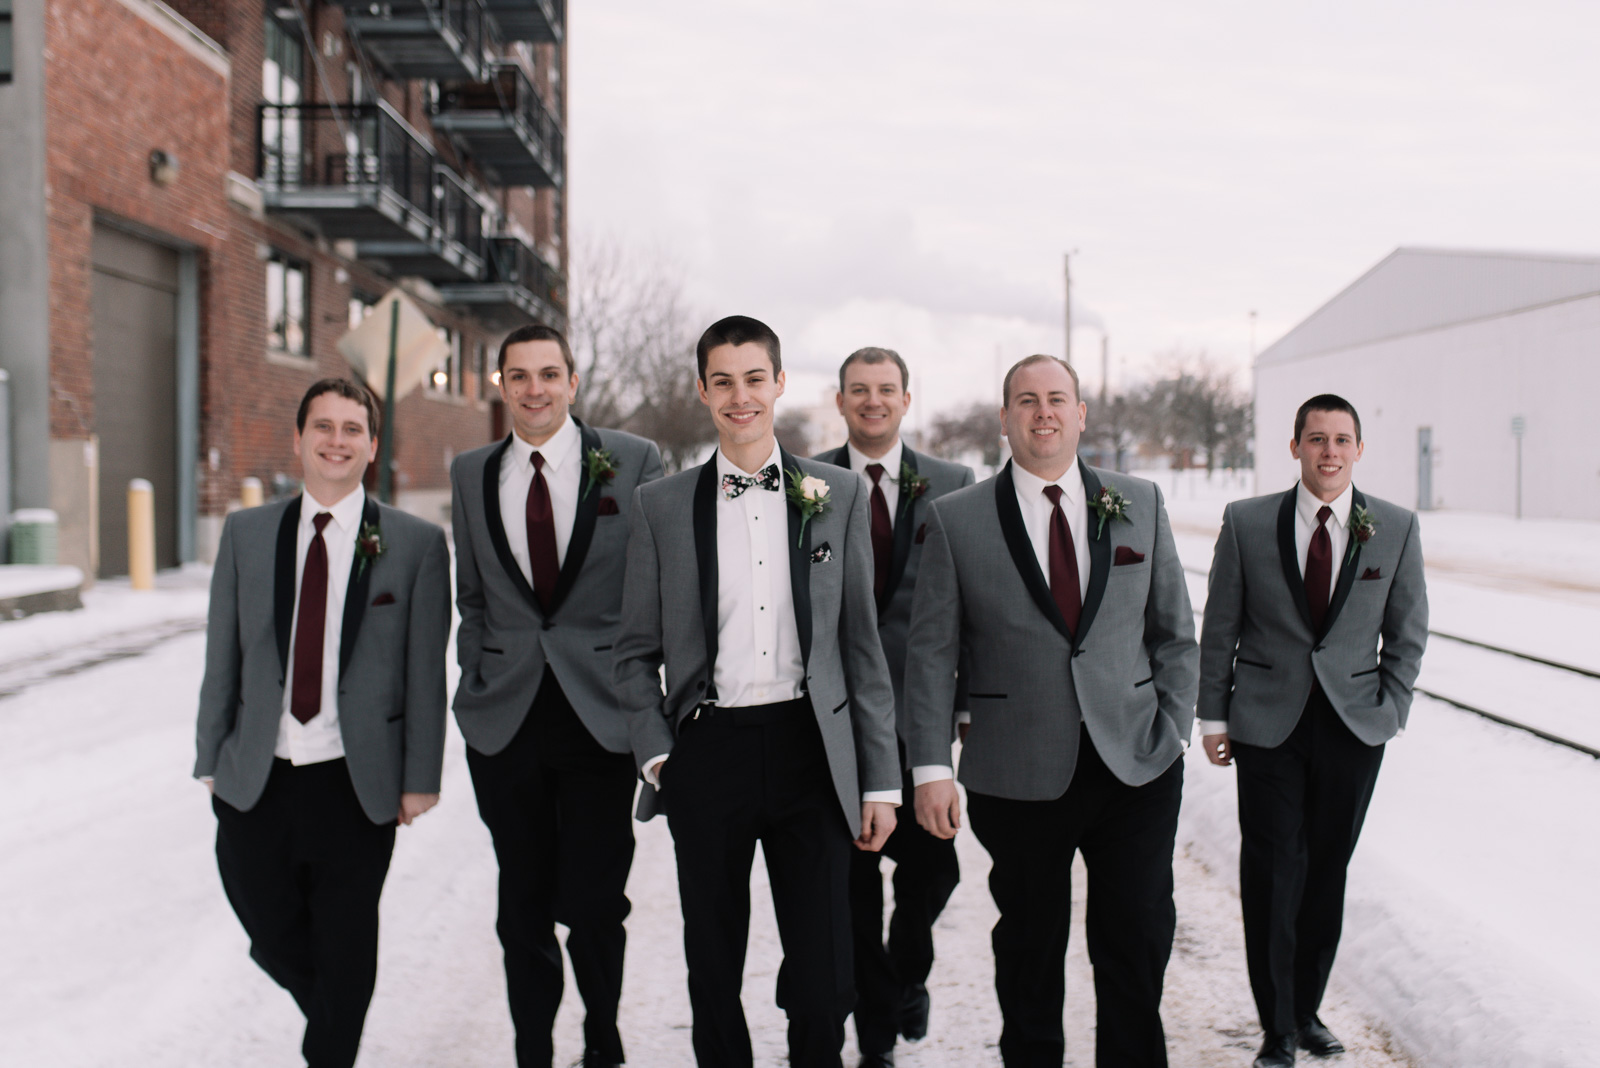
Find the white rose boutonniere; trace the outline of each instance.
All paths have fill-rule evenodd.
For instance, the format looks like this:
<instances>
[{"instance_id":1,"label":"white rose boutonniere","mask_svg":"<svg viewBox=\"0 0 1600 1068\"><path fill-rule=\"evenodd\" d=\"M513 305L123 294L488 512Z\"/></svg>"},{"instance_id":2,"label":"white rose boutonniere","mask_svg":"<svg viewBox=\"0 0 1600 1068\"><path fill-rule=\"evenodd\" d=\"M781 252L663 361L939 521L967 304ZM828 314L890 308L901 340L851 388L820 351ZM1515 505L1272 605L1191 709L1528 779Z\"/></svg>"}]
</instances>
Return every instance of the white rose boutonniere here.
<instances>
[{"instance_id":1,"label":"white rose boutonniere","mask_svg":"<svg viewBox=\"0 0 1600 1068\"><path fill-rule=\"evenodd\" d=\"M803 546L804 528L812 518L824 514L831 505L830 489L826 481L817 477L804 475L798 468L791 468L788 473L788 485L785 492L789 501L799 509L801 516L801 540L799 544Z\"/></svg>"}]
</instances>

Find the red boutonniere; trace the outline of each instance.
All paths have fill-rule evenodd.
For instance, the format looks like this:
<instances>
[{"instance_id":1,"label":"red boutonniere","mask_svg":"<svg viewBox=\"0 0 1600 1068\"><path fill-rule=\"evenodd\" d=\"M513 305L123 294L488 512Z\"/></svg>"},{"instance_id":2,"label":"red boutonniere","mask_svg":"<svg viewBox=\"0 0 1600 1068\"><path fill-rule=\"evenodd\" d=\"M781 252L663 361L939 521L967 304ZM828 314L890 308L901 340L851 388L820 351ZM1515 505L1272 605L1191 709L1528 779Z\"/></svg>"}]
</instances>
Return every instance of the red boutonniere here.
<instances>
[{"instance_id":1,"label":"red boutonniere","mask_svg":"<svg viewBox=\"0 0 1600 1068\"><path fill-rule=\"evenodd\" d=\"M918 474L909 464L903 460L899 474L898 482L902 494L911 499L919 498L927 492L929 483L927 478Z\"/></svg>"},{"instance_id":2,"label":"red boutonniere","mask_svg":"<svg viewBox=\"0 0 1600 1068\"><path fill-rule=\"evenodd\" d=\"M374 523L363 523L359 529L356 545L356 553L358 558L357 573L358 579L367 567L384 554L386 547L379 525Z\"/></svg>"},{"instance_id":3,"label":"red boutonniere","mask_svg":"<svg viewBox=\"0 0 1600 1068\"><path fill-rule=\"evenodd\" d=\"M1375 535L1377 528L1376 520L1372 513L1363 506L1354 505L1350 517L1350 532L1352 536L1347 550L1346 561L1352 558L1358 545L1363 545Z\"/></svg>"}]
</instances>

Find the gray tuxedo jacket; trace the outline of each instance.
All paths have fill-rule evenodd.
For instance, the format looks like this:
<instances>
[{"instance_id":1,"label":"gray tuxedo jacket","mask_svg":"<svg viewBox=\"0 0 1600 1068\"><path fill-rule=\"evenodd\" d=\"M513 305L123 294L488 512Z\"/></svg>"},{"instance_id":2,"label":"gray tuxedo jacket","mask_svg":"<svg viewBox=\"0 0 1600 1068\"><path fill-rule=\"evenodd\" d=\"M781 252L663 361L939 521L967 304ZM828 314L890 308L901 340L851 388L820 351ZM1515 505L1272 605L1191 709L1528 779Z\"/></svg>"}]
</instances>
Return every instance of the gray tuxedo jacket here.
<instances>
[{"instance_id":1,"label":"gray tuxedo jacket","mask_svg":"<svg viewBox=\"0 0 1600 1068\"><path fill-rule=\"evenodd\" d=\"M612 652L620 619L629 516L635 488L664 474L656 444L622 431L594 429L578 421L583 458L593 450L609 451L617 471L605 484L584 480L550 613L542 612L533 588L510 552L499 504L499 469L511 438L458 456L452 467L452 524L456 553L457 604L461 618L456 640L461 676L452 705L464 738L475 751L496 754L511 742L524 721L548 667L553 669L573 710L600 745L615 753L629 752L629 733L611 679Z\"/></svg>"},{"instance_id":2,"label":"gray tuxedo jacket","mask_svg":"<svg viewBox=\"0 0 1600 1068\"><path fill-rule=\"evenodd\" d=\"M1109 520L1102 529L1092 509L1089 518L1089 582L1076 634L1068 628L1053 599L1023 523L1009 462L996 476L933 503L913 609L906 683L913 765L949 765L952 703L959 657L966 653L971 724L960 762L959 779L973 791L1014 800L1051 800L1065 794L1075 770L1081 722L1107 766L1124 783L1137 786L1155 779L1179 757L1192 726L1199 663L1191 605L1159 489L1152 482L1081 465L1084 486L1091 501L1104 483L1115 486L1129 501L1128 521Z\"/></svg>"},{"instance_id":3,"label":"gray tuxedo jacket","mask_svg":"<svg viewBox=\"0 0 1600 1068\"><path fill-rule=\"evenodd\" d=\"M798 635L806 673L805 686L822 736L836 792L852 834L859 834L862 792L902 788L895 740L892 684L877 633L867 496L857 479L827 464L780 453L786 486L792 468L827 481L833 504L801 527L799 509L789 504L790 574ZM639 488L631 515L622 627L616 639L615 677L624 709L630 719L633 751L639 763L672 751L679 725L700 707L713 680L718 641L717 608L718 585L716 495L719 490L714 456L705 464ZM650 819L658 809L654 789L641 792L638 818Z\"/></svg>"},{"instance_id":4,"label":"gray tuxedo jacket","mask_svg":"<svg viewBox=\"0 0 1600 1068\"><path fill-rule=\"evenodd\" d=\"M402 792L435 793L439 791L445 734L445 658L450 622L448 550L442 528L367 498L362 522L379 525L385 550L363 568L359 553L354 561L345 600L338 665L323 665L338 672L338 722L350 778L365 814L375 823L395 822ZM200 693L195 776L214 776L215 795L239 810L249 810L258 802L270 774L282 716L295 602L297 537L302 497L232 513L224 524L211 584L205 671Z\"/></svg>"},{"instance_id":5,"label":"gray tuxedo jacket","mask_svg":"<svg viewBox=\"0 0 1600 1068\"><path fill-rule=\"evenodd\" d=\"M1296 486L1287 491L1228 504L1212 562L1204 615L1198 716L1203 720L1226 720L1230 739L1262 747L1277 747L1289 736L1301 715L1315 679L1350 730L1367 745L1382 744L1405 726L1428 632L1428 610L1418 524L1413 512L1354 490L1352 505L1367 508L1375 517L1376 531L1364 545L1352 535L1322 627L1314 633L1295 541Z\"/></svg>"},{"instance_id":6,"label":"gray tuxedo jacket","mask_svg":"<svg viewBox=\"0 0 1600 1068\"><path fill-rule=\"evenodd\" d=\"M926 489L919 496L900 491L893 528L894 535L893 552L885 596L878 603L878 632L889 667L894 690L897 730L902 743L909 739L909 725L904 702L904 679L912 605L927 527L928 510L936 499L975 482L971 468L915 452L908 446L902 446L902 462L914 474L927 480ZM818 460L850 470L850 455L846 445L814 457ZM953 711L967 710L965 677L958 677Z\"/></svg>"}]
</instances>

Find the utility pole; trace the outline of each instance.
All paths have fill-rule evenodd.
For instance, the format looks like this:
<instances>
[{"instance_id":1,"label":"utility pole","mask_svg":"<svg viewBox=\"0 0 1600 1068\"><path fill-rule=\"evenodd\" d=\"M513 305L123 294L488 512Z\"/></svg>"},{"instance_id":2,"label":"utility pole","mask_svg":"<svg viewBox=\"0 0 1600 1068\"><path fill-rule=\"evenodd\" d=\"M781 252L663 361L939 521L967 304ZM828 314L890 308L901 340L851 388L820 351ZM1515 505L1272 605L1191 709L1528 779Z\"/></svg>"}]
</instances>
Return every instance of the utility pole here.
<instances>
[{"instance_id":1,"label":"utility pole","mask_svg":"<svg viewBox=\"0 0 1600 1068\"><path fill-rule=\"evenodd\" d=\"M1102 359L1102 376L1100 394L1100 404L1103 411L1108 401L1109 365L1109 334L1102 333L1101 355Z\"/></svg>"},{"instance_id":2,"label":"utility pole","mask_svg":"<svg viewBox=\"0 0 1600 1068\"><path fill-rule=\"evenodd\" d=\"M1072 356L1072 295L1071 258L1078 250L1074 249L1064 254L1064 274L1065 290L1064 317L1065 335L1064 358L1070 365Z\"/></svg>"}]
</instances>

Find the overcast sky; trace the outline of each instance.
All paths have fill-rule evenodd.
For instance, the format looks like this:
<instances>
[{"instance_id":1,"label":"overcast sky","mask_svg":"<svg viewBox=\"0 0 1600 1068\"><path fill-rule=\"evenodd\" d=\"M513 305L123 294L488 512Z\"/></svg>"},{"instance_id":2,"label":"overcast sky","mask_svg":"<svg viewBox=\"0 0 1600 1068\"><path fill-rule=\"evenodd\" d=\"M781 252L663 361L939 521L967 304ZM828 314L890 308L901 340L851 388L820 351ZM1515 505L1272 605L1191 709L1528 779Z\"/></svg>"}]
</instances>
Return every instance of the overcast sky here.
<instances>
[{"instance_id":1,"label":"overcast sky","mask_svg":"<svg viewBox=\"0 0 1600 1068\"><path fill-rule=\"evenodd\" d=\"M866 343L898 348L914 366L923 414L995 390L995 367L1033 351L1062 351L1062 253L1076 247L1074 356L1090 391L1098 388L1102 328L1110 336L1113 387L1143 375L1164 352L1201 350L1244 369L1253 308L1259 350L1400 244L1600 254L1600 61L1600 10L1593 3L1494 0L1412 3L1403 0L1148 2L868 0L791 3L714 0L572 0L570 11L569 177L573 234L611 234L634 248L663 249L681 265L691 300L711 317L738 312L768 320L782 336L792 384L812 397L846 353Z\"/></svg>"}]
</instances>

